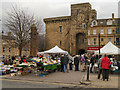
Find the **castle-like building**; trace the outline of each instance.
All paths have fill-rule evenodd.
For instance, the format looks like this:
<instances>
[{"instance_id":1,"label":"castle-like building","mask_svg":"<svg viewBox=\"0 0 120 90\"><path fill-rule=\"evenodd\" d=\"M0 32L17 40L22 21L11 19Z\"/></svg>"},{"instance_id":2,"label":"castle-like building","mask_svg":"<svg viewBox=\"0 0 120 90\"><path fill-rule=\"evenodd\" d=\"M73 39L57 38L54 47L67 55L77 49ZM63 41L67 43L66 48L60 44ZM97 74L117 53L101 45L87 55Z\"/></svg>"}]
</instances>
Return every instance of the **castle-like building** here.
<instances>
[{"instance_id":1,"label":"castle-like building","mask_svg":"<svg viewBox=\"0 0 120 90\"><path fill-rule=\"evenodd\" d=\"M98 50L99 41L98 36L99 32L100 34L101 47L102 47L109 41L110 41L117 46L120 47L120 29L119 31L120 25L120 18L114 18L114 13L112 13L112 18L104 19L97 19L97 12L96 10L91 8L91 4L89 3L81 3L79 4L72 4L71 7L71 16L58 17L50 18L45 18L44 21L46 25L46 50L47 50L57 45L64 50L66 50L70 53L75 55L76 54L80 54L85 52L90 51Z\"/></svg>"}]
</instances>

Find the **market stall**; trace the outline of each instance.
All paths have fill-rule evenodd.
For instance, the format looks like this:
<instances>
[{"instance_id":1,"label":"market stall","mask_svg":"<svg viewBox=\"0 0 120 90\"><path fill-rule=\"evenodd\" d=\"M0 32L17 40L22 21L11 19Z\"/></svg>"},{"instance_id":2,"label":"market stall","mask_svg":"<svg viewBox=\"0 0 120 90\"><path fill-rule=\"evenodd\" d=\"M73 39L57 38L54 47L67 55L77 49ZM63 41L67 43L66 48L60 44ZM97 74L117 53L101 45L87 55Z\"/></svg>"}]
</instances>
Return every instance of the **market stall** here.
<instances>
[{"instance_id":1,"label":"market stall","mask_svg":"<svg viewBox=\"0 0 120 90\"><path fill-rule=\"evenodd\" d=\"M114 45L110 42L108 42L104 47L100 49L100 53L100 54L104 55L102 54L113 55L115 56L113 57L117 56L120 56L120 49L116 46ZM114 71L118 71L118 65L113 64L120 61L120 58L114 58L110 58L111 62L115 62L113 63L112 64L111 70ZM99 50L94 53L97 54L99 53L99 52Z\"/></svg>"}]
</instances>

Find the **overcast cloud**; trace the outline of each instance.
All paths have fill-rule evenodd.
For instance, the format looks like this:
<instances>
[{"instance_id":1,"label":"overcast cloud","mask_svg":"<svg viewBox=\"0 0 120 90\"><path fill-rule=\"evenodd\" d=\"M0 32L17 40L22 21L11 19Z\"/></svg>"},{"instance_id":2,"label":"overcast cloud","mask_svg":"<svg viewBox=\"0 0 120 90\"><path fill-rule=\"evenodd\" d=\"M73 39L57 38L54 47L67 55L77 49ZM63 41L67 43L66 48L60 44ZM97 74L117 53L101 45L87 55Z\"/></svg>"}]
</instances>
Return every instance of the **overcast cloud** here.
<instances>
[{"instance_id":1,"label":"overcast cloud","mask_svg":"<svg viewBox=\"0 0 120 90\"><path fill-rule=\"evenodd\" d=\"M25 9L27 9L32 13L34 13L36 17L41 18L55 17L64 16L70 16L71 14L71 10L70 6L71 4L82 3L88 2L91 3L92 7L92 8L97 10L97 18L99 19L106 18L110 18L112 17L112 13L115 13L115 17L118 17L118 1L120 0L2 0L0 4L1 5L2 3L2 7L0 7L0 16L2 11L2 16L3 22L5 15L6 17L6 12L11 10L11 5L16 5Z\"/></svg>"}]
</instances>

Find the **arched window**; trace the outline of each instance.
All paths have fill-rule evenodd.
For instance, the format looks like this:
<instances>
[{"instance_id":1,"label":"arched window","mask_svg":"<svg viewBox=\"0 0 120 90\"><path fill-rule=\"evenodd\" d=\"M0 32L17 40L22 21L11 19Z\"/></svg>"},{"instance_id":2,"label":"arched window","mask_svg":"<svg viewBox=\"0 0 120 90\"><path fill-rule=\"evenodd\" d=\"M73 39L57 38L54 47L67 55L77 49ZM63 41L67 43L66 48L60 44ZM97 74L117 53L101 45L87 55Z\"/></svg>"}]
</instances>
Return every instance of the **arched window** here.
<instances>
[{"instance_id":1,"label":"arched window","mask_svg":"<svg viewBox=\"0 0 120 90\"><path fill-rule=\"evenodd\" d=\"M97 25L97 21L95 19L92 23L93 26L96 26Z\"/></svg>"}]
</instances>

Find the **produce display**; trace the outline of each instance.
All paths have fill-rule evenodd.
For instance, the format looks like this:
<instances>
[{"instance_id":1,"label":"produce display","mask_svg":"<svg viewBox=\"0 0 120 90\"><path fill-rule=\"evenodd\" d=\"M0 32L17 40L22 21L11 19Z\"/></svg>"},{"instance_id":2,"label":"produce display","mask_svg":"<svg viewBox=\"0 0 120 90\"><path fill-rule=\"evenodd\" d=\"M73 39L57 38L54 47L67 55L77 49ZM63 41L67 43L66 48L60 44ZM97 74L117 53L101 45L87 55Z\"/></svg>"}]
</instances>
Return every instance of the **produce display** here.
<instances>
[{"instance_id":1,"label":"produce display","mask_svg":"<svg viewBox=\"0 0 120 90\"><path fill-rule=\"evenodd\" d=\"M32 58L25 59L25 58L23 59L27 62L22 62L21 64L19 60L14 60L14 63L11 65L4 65L4 63L2 62L0 62L0 75L3 75L10 74L10 76L21 75L25 75L31 72L35 73L34 72L38 70L34 70L37 68L39 71L43 72L41 71L45 72L50 71L54 71L58 69L56 68L60 68L61 64L60 66L60 58L55 58L55 60L54 60L50 57L46 57L38 58L40 57L36 57Z\"/></svg>"}]
</instances>

